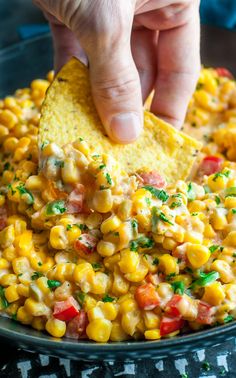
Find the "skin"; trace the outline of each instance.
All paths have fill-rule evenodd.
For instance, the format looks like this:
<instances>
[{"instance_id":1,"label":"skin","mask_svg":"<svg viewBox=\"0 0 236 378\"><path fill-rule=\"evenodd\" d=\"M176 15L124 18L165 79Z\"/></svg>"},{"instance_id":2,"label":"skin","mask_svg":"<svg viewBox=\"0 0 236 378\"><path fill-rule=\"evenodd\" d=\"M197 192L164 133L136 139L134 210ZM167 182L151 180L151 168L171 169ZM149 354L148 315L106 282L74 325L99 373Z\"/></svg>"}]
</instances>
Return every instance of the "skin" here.
<instances>
[{"instance_id":1,"label":"skin","mask_svg":"<svg viewBox=\"0 0 236 378\"><path fill-rule=\"evenodd\" d=\"M57 70L72 56L76 56L89 66L91 84L94 101L107 133L112 140L121 143L129 143L138 138L143 126L143 116L142 105L150 93L154 92L150 110L179 129L183 122L189 100L194 90L200 69L199 36L199 0L92 0L35 0L34 2L42 9L49 21L52 29L55 51L55 69Z\"/></svg>"}]
</instances>

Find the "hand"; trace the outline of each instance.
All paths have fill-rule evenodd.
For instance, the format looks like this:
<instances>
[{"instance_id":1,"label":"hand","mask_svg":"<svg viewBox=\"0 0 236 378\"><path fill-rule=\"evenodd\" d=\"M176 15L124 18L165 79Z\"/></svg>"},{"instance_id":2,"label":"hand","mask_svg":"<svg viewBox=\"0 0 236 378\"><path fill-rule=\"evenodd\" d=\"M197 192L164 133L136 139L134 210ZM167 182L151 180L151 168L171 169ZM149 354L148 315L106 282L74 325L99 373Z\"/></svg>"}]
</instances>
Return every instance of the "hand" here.
<instances>
[{"instance_id":1,"label":"hand","mask_svg":"<svg viewBox=\"0 0 236 378\"><path fill-rule=\"evenodd\" d=\"M154 95L150 110L163 119L180 128L183 122L187 106L195 86L200 67L199 40L199 17L198 12L199 0L92 0L35 0L36 4L44 11L51 25L54 40L56 69L59 69L73 54L86 63L89 62L89 68L93 98L99 114L109 137L116 142L127 143L134 141L139 135L142 129L143 119L142 104L153 89Z\"/></svg>"}]
</instances>

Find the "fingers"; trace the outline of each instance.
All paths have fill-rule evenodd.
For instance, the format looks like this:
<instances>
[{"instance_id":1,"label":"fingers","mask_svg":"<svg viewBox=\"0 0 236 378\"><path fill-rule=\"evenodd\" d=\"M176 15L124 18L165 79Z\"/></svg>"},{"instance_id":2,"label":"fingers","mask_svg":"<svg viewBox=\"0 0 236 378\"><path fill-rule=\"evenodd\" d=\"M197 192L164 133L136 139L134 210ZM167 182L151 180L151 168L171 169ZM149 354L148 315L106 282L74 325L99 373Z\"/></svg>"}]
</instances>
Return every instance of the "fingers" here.
<instances>
[{"instance_id":1,"label":"fingers","mask_svg":"<svg viewBox=\"0 0 236 378\"><path fill-rule=\"evenodd\" d=\"M133 58L138 71L141 84L142 96L143 103L145 101L152 90L154 86L156 75L157 68L156 61L157 57L156 56L157 45L158 33L148 30L144 28L133 30L131 40L132 52Z\"/></svg>"},{"instance_id":2,"label":"fingers","mask_svg":"<svg viewBox=\"0 0 236 378\"><path fill-rule=\"evenodd\" d=\"M79 33L81 42L88 56L90 70L90 76L92 92L95 104L107 134L114 141L120 143L129 143L137 139L142 130L143 122L142 99L141 89L139 77L131 52L130 41L133 16L133 9L127 1L113 2L112 7L110 1L103 2L103 4L107 3L106 7L96 7L96 23L92 22L96 27L96 32L88 35L84 32ZM109 6L110 12L107 11Z\"/></svg>"},{"instance_id":3,"label":"fingers","mask_svg":"<svg viewBox=\"0 0 236 378\"><path fill-rule=\"evenodd\" d=\"M59 71L62 66L73 56L77 57L80 60L85 64L87 64L87 58L83 50L74 34L68 29L65 25L51 21L50 26L52 31L54 50L54 62L55 72Z\"/></svg>"},{"instance_id":4,"label":"fingers","mask_svg":"<svg viewBox=\"0 0 236 378\"><path fill-rule=\"evenodd\" d=\"M199 36L199 18L197 8L197 6L190 21L181 26L170 30L162 31L159 36L157 64L158 68L157 80L155 86L155 93L151 107L151 111L172 124L178 128L182 127L188 103L194 90L199 73L200 67Z\"/></svg>"}]
</instances>

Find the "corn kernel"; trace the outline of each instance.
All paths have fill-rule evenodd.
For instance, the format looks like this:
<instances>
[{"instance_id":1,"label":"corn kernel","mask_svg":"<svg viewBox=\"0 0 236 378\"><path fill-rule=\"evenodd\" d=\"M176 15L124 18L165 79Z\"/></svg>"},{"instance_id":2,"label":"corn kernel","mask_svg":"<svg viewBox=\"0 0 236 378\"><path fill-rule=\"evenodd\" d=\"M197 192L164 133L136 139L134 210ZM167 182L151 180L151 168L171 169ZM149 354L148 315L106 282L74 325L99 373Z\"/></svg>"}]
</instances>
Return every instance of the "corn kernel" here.
<instances>
[{"instance_id":1,"label":"corn kernel","mask_svg":"<svg viewBox=\"0 0 236 378\"><path fill-rule=\"evenodd\" d=\"M108 320L106 319L102 319L98 318L100 319L96 319L89 323L89 324L86 329L86 331L88 338L97 342L99 342L103 343L108 341L110 337L112 327L112 323Z\"/></svg>"},{"instance_id":2,"label":"corn kernel","mask_svg":"<svg viewBox=\"0 0 236 378\"><path fill-rule=\"evenodd\" d=\"M197 269L198 268L199 268L207 262L211 254L208 248L202 245L194 244L188 244L187 246L187 250L186 254L189 261L192 266Z\"/></svg>"},{"instance_id":3,"label":"corn kernel","mask_svg":"<svg viewBox=\"0 0 236 378\"><path fill-rule=\"evenodd\" d=\"M203 294L202 300L210 304L210 305L217 306L221 304L225 297L225 295L222 284L219 282L213 282L205 287L204 292L204 296Z\"/></svg>"},{"instance_id":4,"label":"corn kernel","mask_svg":"<svg viewBox=\"0 0 236 378\"><path fill-rule=\"evenodd\" d=\"M20 298L17 290L17 286L15 283L14 285L8 286L5 290L5 296L8 302L10 303L16 301Z\"/></svg>"},{"instance_id":5,"label":"corn kernel","mask_svg":"<svg viewBox=\"0 0 236 378\"><path fill-rule=\"evenodd\" d=\"M20 306L17 312L17 320L21 322L23 324L31 324L33 319L33 316L27 312L24 306L21 307Z\"/></svg>"},{"instance_id":6,"label":"corn kernel","mask_svg":"<svg viewBox=\"0 0 236 378\"><path fill-rule=\"evenodd\" d=\"M52 318L50 318L46 323L45 327L48 333L54 337L60 338L63 337L66 331L66 324L65 322L58 319Z\"/></svg>"},{"instance_id":7,"label":"corn kernel","mask_svg":"<svg viewBox=\"0 0 236 378\"><path fill-rule=\"evenodd\" d=\"M160 331L160 329L151 329L153 330L149 330L145 331L144 335L147 340L156 340L161 338Z\"/></svg>"}]
</instances>

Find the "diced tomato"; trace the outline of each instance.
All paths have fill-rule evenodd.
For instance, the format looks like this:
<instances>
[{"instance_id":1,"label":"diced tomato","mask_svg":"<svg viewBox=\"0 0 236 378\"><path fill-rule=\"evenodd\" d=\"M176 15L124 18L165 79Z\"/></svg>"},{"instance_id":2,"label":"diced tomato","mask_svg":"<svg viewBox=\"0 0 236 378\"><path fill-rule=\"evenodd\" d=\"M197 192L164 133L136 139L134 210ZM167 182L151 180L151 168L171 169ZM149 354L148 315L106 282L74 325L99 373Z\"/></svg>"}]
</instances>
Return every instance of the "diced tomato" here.
<instances>
[{"instance_id":1,"label":"diced tomato","mask_svg":"<svg viewBox=\"0 0 236 378\"><path fill-rule=\"evenodd\" d=\"M175 294L174 294L172 298L171 298L169 302L167 302L165 309L165 311L167 314L175 317L180 316L180 312L179 307L180 303L183 298L181 295Z\"/></svg>"},{"instance_id":2,"label":"diced tomato","mask_svg":"<svg viewBox=\"0 0 236 378\"><path fill-rule=\"evenodd\" d=\"M72 191L68 197L66 205L67 211L67 213L74 214L83 212L84 198L85 189L84 185L80 184L77 184L76 188Z\"/></svg>"},{"instance_id":3,"label":"diced tomato","mask_svg":"<svg viewBox=\"0 0 236 378\"><path fill-rule=\"evenodd\" d=\"M87 315L85 312L86 311L80 310L82 311L79 311L78 315L71 320L70 320L68 324L67 323L66 336L69 338L78 339L85 338L87 337L86 332L86 328L88 324L88 320Z\"/></svg>"},{"instance_id":4,"label":"diced tomato","mask_svg":"<svg viewBox=\"0 0 236 378\"><path fill-rule=\"evenodd\" d=\"M213 319L212 320L213 311L213 307L207 303L202 301L200 301L198 305L198 309L197 322L203 324L211 324Z\"/></svg>"},{"instance_id":5,"label":"diced tomato","mask_svg":"<svg viewBox=\"0 0 236 378\"><path fill-rule=\"evenodd\" d=\"M57 302L55 302L53 316L57 319L64 321L69 321L75 317L79 313L80 307L76 300L71 296L67 299L68 300Z\"/></svg>"},{"instance_id":6,"label":"diced tomato","mask_svg":"<svg viewBox=\"0 0 236 378\"><path fill-rule=\"evenodd\" d=\"M199 177L201 175L210 175L217 172L221 170L222 167L223 159L220 158L216 156L206 156L203 160L199 168L198 173Z\"/></svg>"},{"instance_id":7,"label":"diced tomato","mask_svg":"<svg viewBox=\"0 0 236 378\"><path fill-rule=\"evenodd\" d=\"M179 317L171 317L163 316L160 323L160 332L161 336L163 336L171 333L181 329L182 328L184 324L184 320Z\"/></svg>"},{"instance_id":8,"label":"diced tomato","mask_svg":"<svg viewBox=\"0 0 236 378\"><path fill-rule=\"evenodd\" d=\"M226 77L230 79L233 79L234 78L230 71L227 69L223 67L217 67L219 68L215 68L215 70L219 76Z\"/></svg>"},{"instance_id":9,"label":"diced tomato","mask_svg":"<svg viewBox=\"0 0 236 378\"><path fill-rule=\"evenodd\" d=\"M75 242L74 245L75 250L80 253L81 252L85 254L86 255L88 255L94 252L96 248L97 242L98 244L98 239L92 235L87 233L83 233Z\"/></svg>"},{"instance_id":10,"label":"diced tomato","mask_svg":"<svg viewBox=\"0 0 236 378\"><path fill-rule=\"evenodd\" d=\"M140 173L139 175L142 181L142 185L149 185L153 186L157 188L162 188L166 186L166 182L164 178L156 171L152 170L154 171Z\"/></svg>"},{"instance_id":11,"label":"diced tomato","mask_svg":"<svg viewBox=\"0 0 236 378\"><path fill-rule=\"evenodd\" d=\"M6 227L7 223L7 208L5 206L1 206L3 207L0 207L0 231L4 228Z\"/></svg>"},{"instance_id":12,"label":"diced tomato","mask_svg":"<svg viewBox=\"0 0 236 378\"><path fill-rule=\"evenodd\" d=\"M146 280L147 282L152 284L156 286L161 282L161 280L158 274L154 274L148 273L146 277Z\"/></svg>"},{"instance_id":13,"label":"diced tomato","mask_svg":"<svg viewBox=\"0 0 236 378\"><path fill-rule=\"evenodd\" d=\"M139 307L142 309L147 310L151 310L153 309L160 304L160 299L158 294L155 288L151 283L147 283L147 284L142 285L137 288L134 295Z\"/></svg>"}]
</instances>

